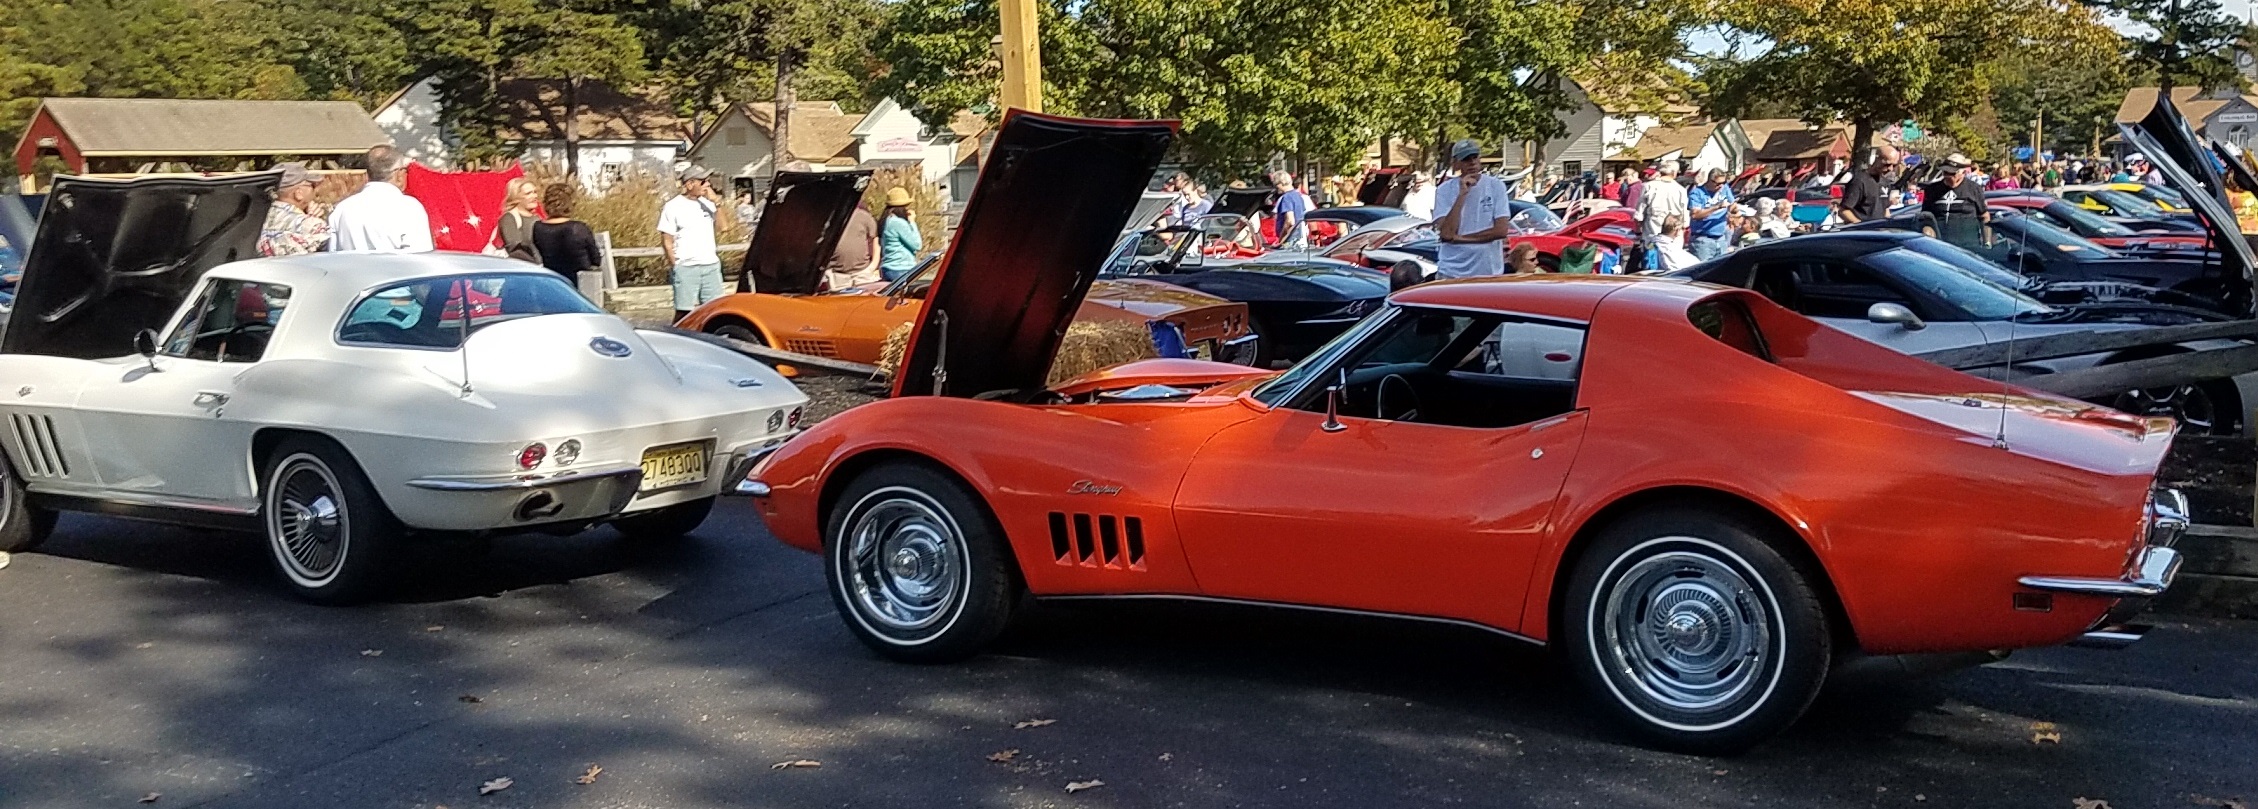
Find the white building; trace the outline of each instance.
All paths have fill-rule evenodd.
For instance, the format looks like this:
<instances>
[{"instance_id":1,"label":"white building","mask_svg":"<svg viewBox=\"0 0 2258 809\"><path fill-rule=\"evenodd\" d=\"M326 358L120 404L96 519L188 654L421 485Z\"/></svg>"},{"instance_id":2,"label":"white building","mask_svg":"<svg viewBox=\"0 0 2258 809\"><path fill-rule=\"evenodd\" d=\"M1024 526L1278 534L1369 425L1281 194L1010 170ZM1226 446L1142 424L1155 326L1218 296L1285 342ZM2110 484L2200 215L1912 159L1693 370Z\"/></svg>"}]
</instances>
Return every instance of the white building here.
<instances>
[{"instance_id":1,"label":"white building","mask_svg":"<svg viewBox=\"0 0 2258 809\"><path fill-rule=\"evenodd\" d=\"M1675 104L1647 107L1593 90L1572 79L1560 78L1560 86L1573 106L1559 116L1565 131L1561 136L1548 140L1526 157L1509 156L1509 164L1524 165L1526 160L1537 160L1558 177L1575 177L1586 171L1600 171L1629 162L1638 162L1635 150L1648 130L1677 122L1696 113L1693 107Z\"/></svg>"},{"instance_id":2,"label":"white building","mask_svg":"<svg viewBox=\"0 0 2258 809\"><path fill-rule=\"evenodd\" d=\"M650 174L662 184L672 184L673 172L693 138L694 122L676 115L664 99L652 93L622 92L600 82L582 81L573 111L565 108L562 80L511 79L502 81L499 92L504 118L499 135L503 140L518 143L521 163L551 165L561 172L566 165L565 122L571 121L578 136L578 179L584 188L601 189L634 174ZM453 168L459 143L440 124L438 99L429 78L415 83L382 104L371 116L402 150L429 167Z\"/></svg>"},{"instance_id":3,"label":"white building","mask_svg":"<svg viewBox=\"0 0 2258 809\"><path fill-rule=\"evenodd\" d=\"M1660 125L1647 128L1632 149L1617 154L1617 159L1634 159L1646 162L1677 161L1683 171L1699 174L1712 170L1723 170L1730 174L1739 174L1752 147L1738 121L1729 119L1721 122L1696 122L1674 126Z\"/></svg>"},{"instance_id":4,"label":"white building","mask_svg":"<svg viewBox=\"0 0 2258 809\"><path fill-rule=\"evenodd\" d=\"M864 114L848 113L833 101L799 101L794 108L788 158L807 162L816 169L915 169L924 181L942 186L955 200L962 201L976 176L978 136L987 129L984 118L960 112L946 129L928 128L907 110L888 98ZM731 188L760 194L772 172L774 105L768 101L734 105L689 148L685 158L726 178Z\"/></svg>"}]
</instances>

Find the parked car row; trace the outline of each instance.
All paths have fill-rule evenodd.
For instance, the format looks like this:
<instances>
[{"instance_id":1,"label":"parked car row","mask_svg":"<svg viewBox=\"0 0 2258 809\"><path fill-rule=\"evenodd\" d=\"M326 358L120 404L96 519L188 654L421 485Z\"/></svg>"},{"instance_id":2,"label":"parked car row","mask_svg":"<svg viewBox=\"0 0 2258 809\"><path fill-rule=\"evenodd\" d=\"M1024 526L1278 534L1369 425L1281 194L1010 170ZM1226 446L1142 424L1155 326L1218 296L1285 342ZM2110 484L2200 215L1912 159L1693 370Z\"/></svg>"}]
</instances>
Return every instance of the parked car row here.
<instances>
[{"instance_id":1,"label":"parked car row","mask_svg":"<svg viewBox=\"0 0 2258 809\"><path fill-rule=\"evenodd\" d=\"M1183 598L1445 623L1554 647L1597 704L1650 744L1699 753L1740 752L1793 724L1838 667L1867 656L1978 654L2071 642L2124 646L2145 630L2127 621L2175 578L2185 503L2155 477L2176 424L1946 370L1824 324L1860 304L1848 267L1915 280L1898 322L2039 323L2048 305L1924 251L1913 233L1853 233L1791 245L1841 245L1841 263L1807 268L1798 250L1748 251L1746 278L1678 279L1566 274L1443 281L1393 291L1372 265L1321 257L1209 256L1203 227L1122 234L1176 132L1173 122L1086 120L1008 111L950 246L933 265L882 289L749 295L694 313L691 325L792 348L794 339L829 339L842 357L882 322L911 324L886 399L804 425L804 395L775 370L693 335L635 328L590 306L554 275L505 259L437 254L247 260L275 178L62 182L29 256L17 314L0 340L0 367L22 386L1 402L0 549L22 549L53 531L58 509L261 531L292 590L318 602L367 598L392 555L418 538L612 526L644 540L691 531L721 493L746 496L779 540L821 556L826 588L848 630L879 655L936 664L978 655L1035 601ZM1132 362L1053 384L1048 376L1070 322L1107 308L1229 341L1231 312L1286 369L1173 356ZM804 210L791 249L755 243L761 277L784 287L806 279L837 210ZM1150 310L1092 301L1094 289L1131 282L1185 296ZM1392 250L1403 229L1356 250Z\"/></svg>"}]
</instances>

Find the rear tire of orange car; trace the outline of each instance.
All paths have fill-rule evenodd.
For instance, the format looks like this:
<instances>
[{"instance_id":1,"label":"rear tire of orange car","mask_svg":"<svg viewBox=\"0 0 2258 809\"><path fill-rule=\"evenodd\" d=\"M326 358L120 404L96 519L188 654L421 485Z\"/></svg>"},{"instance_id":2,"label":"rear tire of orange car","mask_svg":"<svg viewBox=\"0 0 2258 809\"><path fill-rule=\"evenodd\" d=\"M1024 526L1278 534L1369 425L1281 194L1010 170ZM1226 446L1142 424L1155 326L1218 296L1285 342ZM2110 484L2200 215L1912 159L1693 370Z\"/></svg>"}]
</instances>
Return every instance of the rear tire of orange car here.
<instances>
[{"instance_id":1,"label":"rear tire of orange car","mask_svg":"<svg viewBox=\"0 0 2258 809\"><path fill-rule=\"evenodd\" d=\"M345 605L362 602L376 594L390 572L404 531L348 452L329 440L310 437L292 437L281 442L263 464L260 517L268 542L270 559L290 590L301 599L318 604Z\"/></svg>"},{"instance_id":2,"label":"rear tire of orange car","mask_svg":"<svg viewBox=\"0 0 2258 809\"><path fill-rule=\"evenodd\" d=\"M1566 592L1560 632L1569 661L1582 685L1632 731L1655 746L1696 755L1738 754L1788 728L1816 698L1833 658L1827 615L1809 574L1769 539L1776 531L1738 516L1693 507L1669 507L1635 514L1608 525L1580 557Z\"/></svg>"},{"instance_id":3,"label":"rear tire of orange car","mask_svg":"<svg viewBox=\"0 0 2258 809\"><path fill-rule=\"evenodd\" d=\"M723 337L766 347L770 344L756 331L750 327L734 323L727 323L711 328L709 333Z\"/></svg>"},{"instance_id":4,"label":"rear tire of orange car","mask_svg":"<svg viewBox=\"0 0 2258 809\"><path fill-rule=\"evenodd\" d=\"M825 527L824 548L828 589L846 625L860 640L886 658L911 663L948 663L973 656L1005 630L1017 609L1022 585L1003 531L978 497L952 476L930 465L902 462L877 466L854 479L836 502Z\"/></svg>"}]
</instances>

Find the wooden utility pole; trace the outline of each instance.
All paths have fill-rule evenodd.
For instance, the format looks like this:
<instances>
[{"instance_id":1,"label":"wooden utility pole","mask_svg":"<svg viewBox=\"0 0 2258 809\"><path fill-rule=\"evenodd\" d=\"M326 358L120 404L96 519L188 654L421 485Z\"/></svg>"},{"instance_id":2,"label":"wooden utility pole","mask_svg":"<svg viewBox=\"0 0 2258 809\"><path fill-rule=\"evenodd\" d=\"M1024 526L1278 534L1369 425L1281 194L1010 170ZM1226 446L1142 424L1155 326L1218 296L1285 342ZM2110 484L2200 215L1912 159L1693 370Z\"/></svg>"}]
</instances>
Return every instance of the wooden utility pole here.
<instances>
[{"instance_id":1,"label":"wooden utility pole","mask_svg":"<svg viewBox=\"0 0 2258 809\"><path fill-rule=\"evenodd\" d=\"M999 100L1004 108L1019 108L1034 112L1042 112L1041 85L1041 59L1038 36L1037 0L1000 0L1002 81Z\"/></svg>"}]
</instances>

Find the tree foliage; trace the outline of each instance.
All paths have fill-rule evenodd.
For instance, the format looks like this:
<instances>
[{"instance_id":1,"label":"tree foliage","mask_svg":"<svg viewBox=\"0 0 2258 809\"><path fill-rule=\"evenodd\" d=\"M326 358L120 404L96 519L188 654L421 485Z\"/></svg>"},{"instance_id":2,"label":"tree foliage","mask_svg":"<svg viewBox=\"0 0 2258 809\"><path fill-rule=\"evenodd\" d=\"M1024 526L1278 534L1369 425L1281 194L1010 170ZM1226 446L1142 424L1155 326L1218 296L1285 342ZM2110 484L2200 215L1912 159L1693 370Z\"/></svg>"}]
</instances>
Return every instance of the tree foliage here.
<instances>
[{"instance_id":1,"label":"tree foliage","mask_svg":"<svg viewBox=\"0 0 2258 809\"><path fill-rule=\"evenodd\" d=\"M2244 35L2244 23L2227 14L2217 0L2080 0L2096 10L2120 16L2132 24L2136 32L2123 40L2125 54L2135 67L2168 85L2205 87L2230 86L2237 80L2230 50Z\"/></svg>"}]
</instances>

